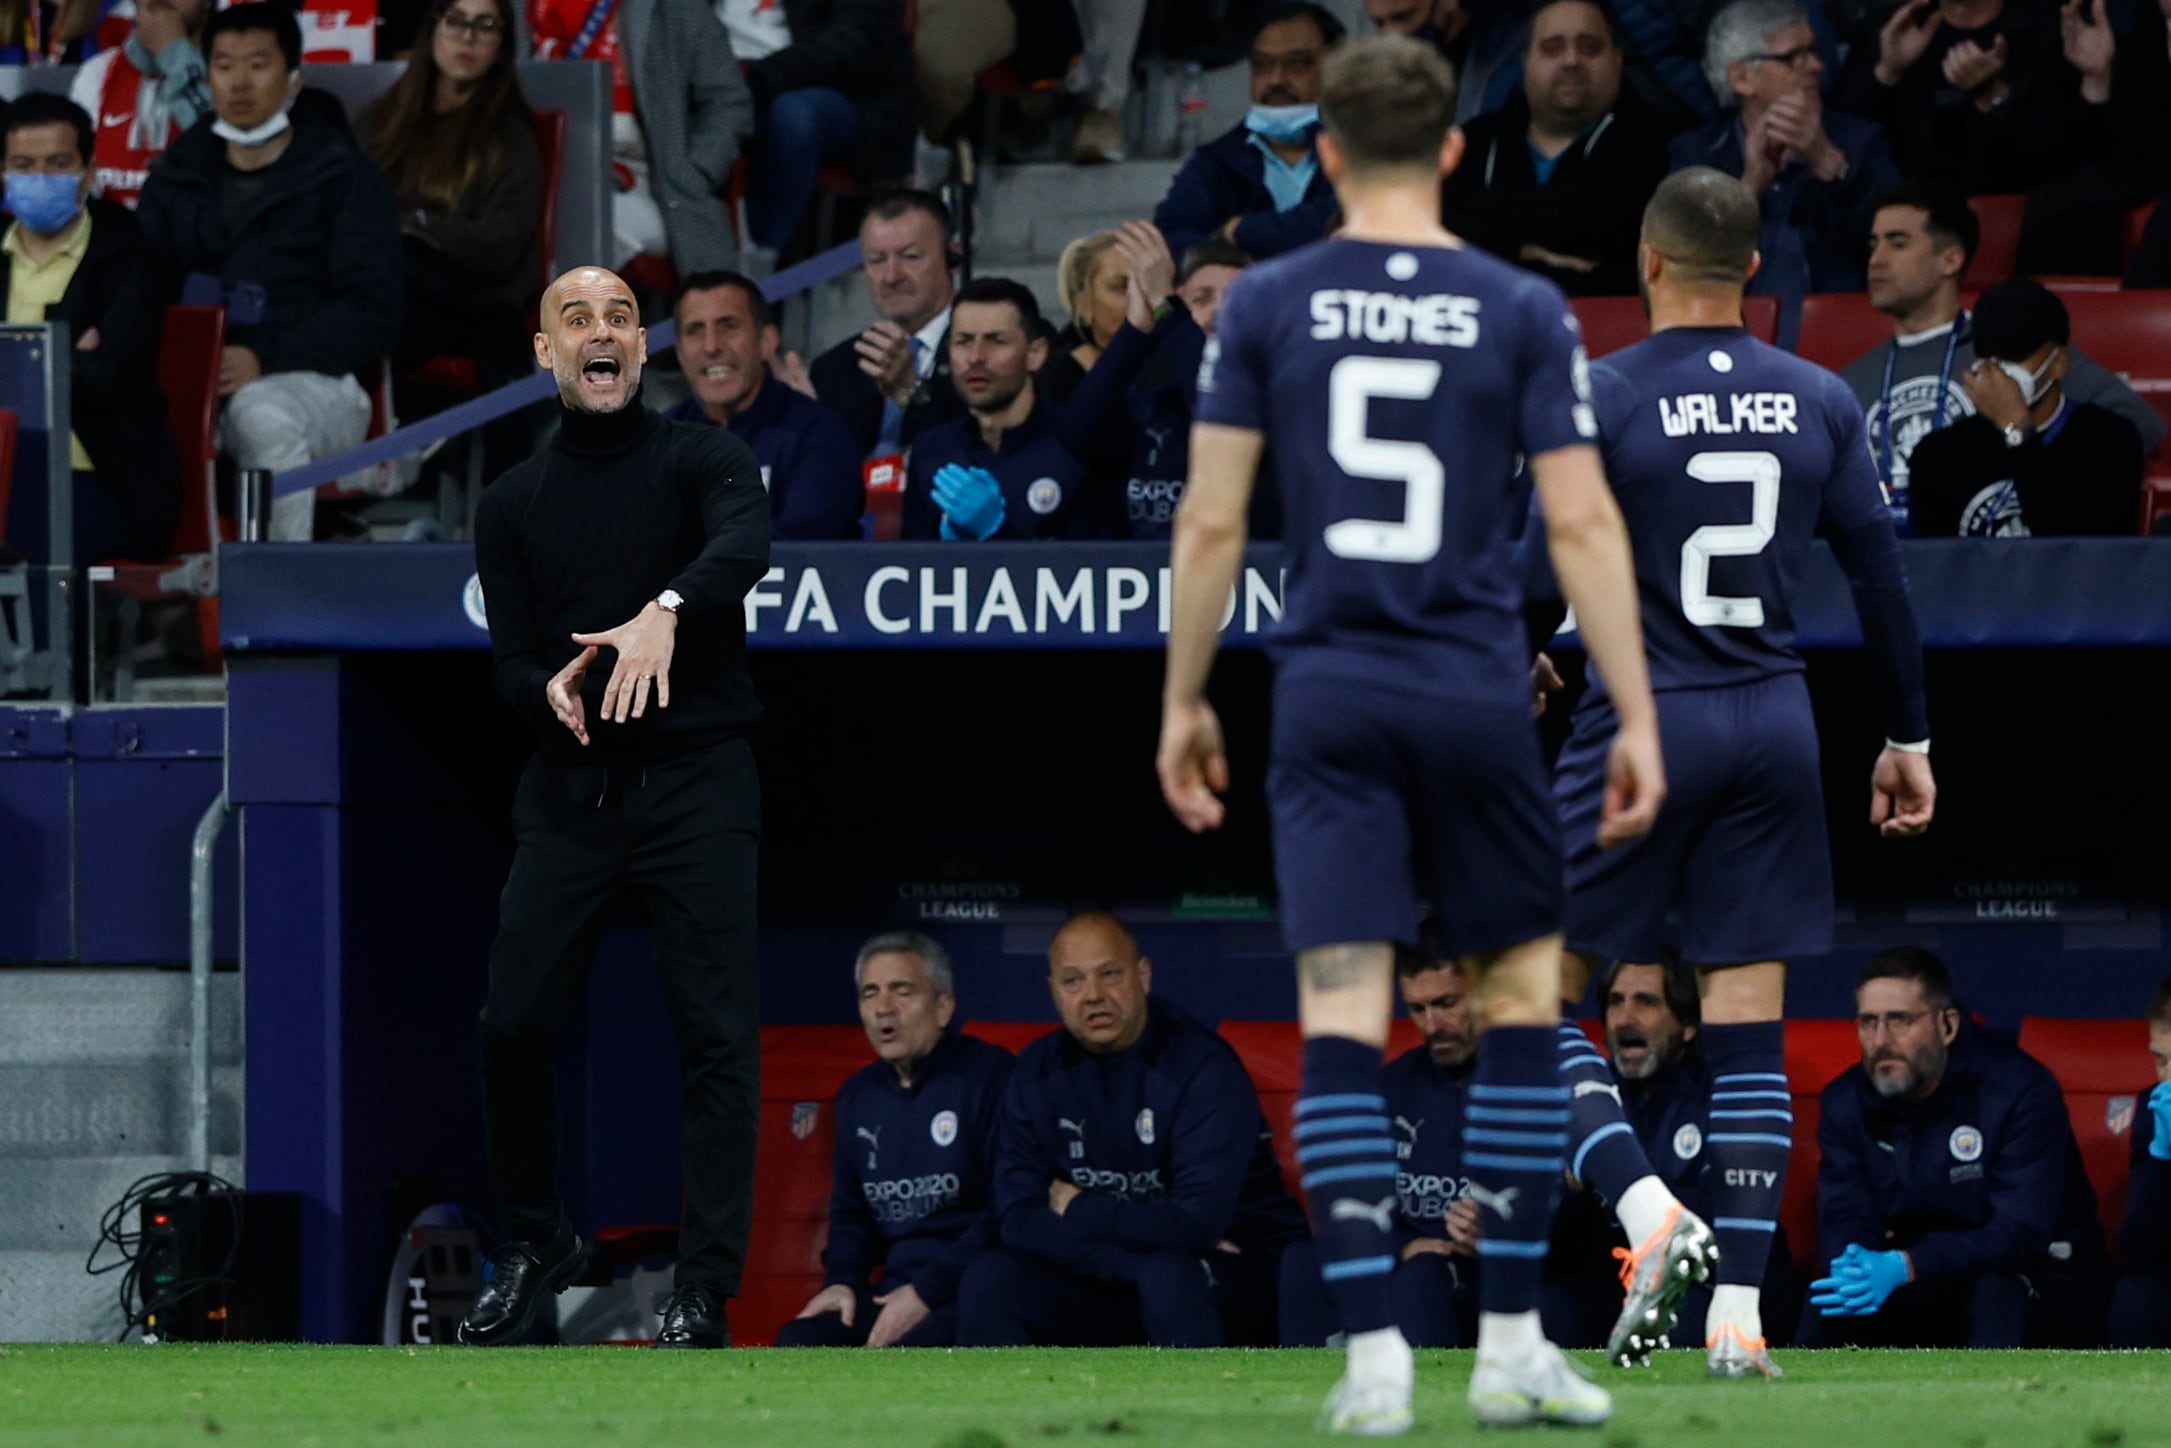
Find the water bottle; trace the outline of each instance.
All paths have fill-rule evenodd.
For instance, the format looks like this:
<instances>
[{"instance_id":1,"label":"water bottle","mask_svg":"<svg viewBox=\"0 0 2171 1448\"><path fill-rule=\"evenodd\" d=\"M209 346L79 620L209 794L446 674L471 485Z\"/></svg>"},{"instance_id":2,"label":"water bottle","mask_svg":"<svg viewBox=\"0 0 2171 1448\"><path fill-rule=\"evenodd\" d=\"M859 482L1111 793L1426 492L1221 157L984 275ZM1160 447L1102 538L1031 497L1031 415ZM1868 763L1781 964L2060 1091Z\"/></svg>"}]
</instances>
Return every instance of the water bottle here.
<instances>
[{"instance_id":1,"label":"water bottle","mask_svg":"<svg viewBox=\"0 0 2171 1448\"><path fill-rule=\"evenodd\" d=\"M1180 158L1186 158L1203 145L1205 120L1208 104L1208 93L1202 66L1195 61L1185 64L1184 81L1178 106L1175 153Z\"/></svg>"}]
</instances>

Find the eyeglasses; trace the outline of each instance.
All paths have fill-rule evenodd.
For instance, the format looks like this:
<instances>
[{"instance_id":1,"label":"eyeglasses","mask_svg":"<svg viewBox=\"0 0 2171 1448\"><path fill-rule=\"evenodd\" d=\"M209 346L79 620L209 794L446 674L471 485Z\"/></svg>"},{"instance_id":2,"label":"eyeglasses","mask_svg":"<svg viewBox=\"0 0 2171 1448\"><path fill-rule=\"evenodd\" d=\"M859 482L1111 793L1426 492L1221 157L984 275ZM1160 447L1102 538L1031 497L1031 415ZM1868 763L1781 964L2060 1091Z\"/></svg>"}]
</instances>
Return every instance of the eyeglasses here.
<instances>
[{"instance_id":1,"label":"eyeglasses","mask_svg":"<svg viewBox=\"0 0 2171 1448\"><path fill-rule=\"evenodd\" d=\"M1799 69L1807 62L1817 59L1817 45L1811 42L1780 52L1757 53L1743 58L1751 63L1768 61Z\"/></svg>"},{"instance_id":2,"label":"eyeglasses","mask_svg":"<svg viewBox=\"0 0 2171 1448\"><path fill-rule=\"evenodd\" d=\"M1858 1016L1856 1022L1858 1032L1863 1038L1874 1039L1882 1032L1896 1037L1926 1017L1938 1013L1935 1009L1926 1008L1910 1012L1865 1013Z\"/></svg>"},{"instance_id":3,"label":"eyeglasses","mask_svg":"<svg viewBox=\"0 0 2171 1448\"><path fill-rule=\"evenodd\" d=\"M439 24L453 35L478 40L497 36L504 27L497 15L471 15L449 10L439 15Z\"/></svg>"}]
</instances>

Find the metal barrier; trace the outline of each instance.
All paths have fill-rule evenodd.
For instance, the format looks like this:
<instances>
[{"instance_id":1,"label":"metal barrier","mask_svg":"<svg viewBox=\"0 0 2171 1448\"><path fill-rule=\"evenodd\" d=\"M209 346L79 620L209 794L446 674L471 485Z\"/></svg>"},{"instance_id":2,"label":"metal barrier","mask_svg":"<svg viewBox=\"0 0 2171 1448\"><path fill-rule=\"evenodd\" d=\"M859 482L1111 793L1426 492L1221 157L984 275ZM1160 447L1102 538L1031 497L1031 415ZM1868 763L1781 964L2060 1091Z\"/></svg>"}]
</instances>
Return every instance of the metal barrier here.
<instances>
[{"instance_id":1,"label":"metal barrier","mask_svg":"<svg viewBox=\"0 0 2171 1448\"><path fill-rule=\"evenodd\" d=\"M71 424L67 366L71 342L65 323L0 324L0 407L14 411L17 421L12 479L29 485L0 489L0 532L16 539L16 546L40 562L0 570L0 689L13 693L64 694L71 655L71 602L73 587L73 490L69 440ZM34 573L43 568L42 589ZM24 533L9 530L10 521Z\"/></svg>"},{"instance_id":2,"label":"metal barrier","mask_svg":"<svg viewBox=\"0 0 2171 1448\"><path fill-rule=\"evenodd\" d=\"M275 475L272 495L283 496L335 482L340 478L418 451L440 441L481 426L556 394L555 379L541 371L350 449ZM814 288L860 266L860 248L854 239L775 274L761 285L765 296L773 303ZM647 329L652 354L675 345L675 323L667 320Z\"/></svg>"}]
</instances>

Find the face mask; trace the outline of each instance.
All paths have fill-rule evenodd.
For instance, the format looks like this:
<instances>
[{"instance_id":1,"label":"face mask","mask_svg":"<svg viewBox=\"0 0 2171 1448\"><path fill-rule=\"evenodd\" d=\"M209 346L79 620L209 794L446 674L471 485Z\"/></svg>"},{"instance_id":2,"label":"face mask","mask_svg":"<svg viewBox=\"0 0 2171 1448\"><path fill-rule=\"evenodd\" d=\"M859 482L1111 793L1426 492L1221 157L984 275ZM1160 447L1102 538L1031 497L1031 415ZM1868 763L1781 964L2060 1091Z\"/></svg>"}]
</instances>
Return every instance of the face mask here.
<instances>
[{"instance_id":1,"label":"face mask","mask_svg":"<svg viewBox=\"0 0 2171 1448\"><path fill-rule=\"evenodd\" d=\"M2040 371L2033 371L2021 363L1997 359L1995 365L2015 382L2022 392L2029 406L2033 407L2043 399L2052 384L2049 375L2052 360L2056 356L2054 351L2051 357L2047 357Z\"/></svg>"},{"instance_id":2,"label":"face mask","mask_svg":"<svg viewBox=\"0 0 2171 1448\"><path fill-rule=\"evenodd\" d=\"M9 172L5 181L5 196L7 207L24 227L32 232L50 235L59 232L72 222L82 208L80 175Z\"/></svg>"},{"instance_id":3,"label":"face mask","mask_svg":"<svg viewBox=\"0 0 2171 1448\"><path fill-rule=\"evenodd\" d=\"M289 113L294 103L299 71L288 73L289 95L275 114L254 127L246 128L235 126L221 118L214 121L212 129L220 138L245 148L254 148L264 145L288 129L291 123Z\"/></svg>"},{"instance_id":4,"label":"face mask","mask_svg":"<svg viewBox=\"0 0 2171 1448\"><path fill-rule=\"evenodd\" d=\"M1253 105L1247 113L1244 124L1247 130L1267 141L1277 143L1293 143L1306 140L1319 122L1318 105L1310 104L1278 106Z\"/></svg>"}]
</instances>

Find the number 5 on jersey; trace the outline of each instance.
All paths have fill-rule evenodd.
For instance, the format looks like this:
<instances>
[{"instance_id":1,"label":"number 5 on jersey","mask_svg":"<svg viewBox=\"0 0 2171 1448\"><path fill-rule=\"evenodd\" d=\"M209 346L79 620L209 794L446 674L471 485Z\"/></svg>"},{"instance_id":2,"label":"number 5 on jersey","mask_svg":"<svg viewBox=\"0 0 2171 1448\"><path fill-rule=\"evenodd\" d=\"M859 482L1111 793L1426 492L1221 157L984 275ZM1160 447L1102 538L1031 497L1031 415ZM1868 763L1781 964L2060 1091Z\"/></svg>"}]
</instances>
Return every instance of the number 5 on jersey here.
<instances>
[{"instance_id":1,"label":"number 5 on jersey","mask_svg":"<svg viewBox=\"0 0 2171 1448\"><path fill-rule=\"evenodd\" d=\"M1437 455L1422 443L1374 438L1366 432L1369 407L1374 399L1421 401L1430 400L1443 370L1434 360L1351 356L1337 361L1329 377L1329 453L1336 465L1349 477L1401 483L1405 492L1402 521L1354 517L1327 526L1322 538L1333 555L1349 560L1423 564L1437 556L1442 542L1445 495L1445 470Z\"/></svg>"}]
</instances>

